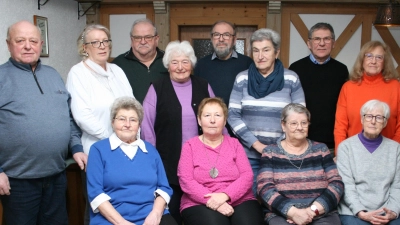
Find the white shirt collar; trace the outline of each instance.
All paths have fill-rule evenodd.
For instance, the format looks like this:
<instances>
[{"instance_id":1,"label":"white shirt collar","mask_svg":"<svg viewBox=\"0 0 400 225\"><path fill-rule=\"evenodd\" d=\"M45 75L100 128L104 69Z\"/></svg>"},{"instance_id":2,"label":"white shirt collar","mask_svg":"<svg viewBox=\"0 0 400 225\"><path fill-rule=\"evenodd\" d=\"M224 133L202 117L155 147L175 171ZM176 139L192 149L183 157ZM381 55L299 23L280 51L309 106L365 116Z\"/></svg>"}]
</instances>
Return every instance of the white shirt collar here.
<instances>
[{"instance_id":1,"label":"white shirt collar","mask_svg":"<svg viewBox=\"0 0 400 225\"><path fill-rule=\"evenodd\" d=\"M111 150L116 150L119 146L123 152L131 159L135 156L138 148L143 152L146 153L148 152L146 148L145 143L139 138L135 141L129 144L124 142L120 140L114 132L110 137L109 139L111 148Z\"/></svg>"}]
</instances>

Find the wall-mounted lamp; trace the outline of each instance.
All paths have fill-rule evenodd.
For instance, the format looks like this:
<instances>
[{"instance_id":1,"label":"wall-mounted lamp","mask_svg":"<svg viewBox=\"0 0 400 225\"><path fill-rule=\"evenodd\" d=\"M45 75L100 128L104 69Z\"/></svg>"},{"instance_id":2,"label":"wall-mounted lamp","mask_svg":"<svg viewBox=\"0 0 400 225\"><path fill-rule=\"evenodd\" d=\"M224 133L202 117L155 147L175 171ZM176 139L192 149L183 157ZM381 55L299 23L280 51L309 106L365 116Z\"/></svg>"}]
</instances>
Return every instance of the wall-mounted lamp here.
<instances>
[{"instance_id":1,"label":"wall-mounted lamp","mask_svg":"<svg viewBox=\"0 0 400 225\"><path fill-rule=\"evenodd\" d=\"M389 0L389 3L384 5L380 5L378 9L377 15L374 24L376 26L400 26L400 5L399 3L395 1Z\"/></svg>"}]
</instances>

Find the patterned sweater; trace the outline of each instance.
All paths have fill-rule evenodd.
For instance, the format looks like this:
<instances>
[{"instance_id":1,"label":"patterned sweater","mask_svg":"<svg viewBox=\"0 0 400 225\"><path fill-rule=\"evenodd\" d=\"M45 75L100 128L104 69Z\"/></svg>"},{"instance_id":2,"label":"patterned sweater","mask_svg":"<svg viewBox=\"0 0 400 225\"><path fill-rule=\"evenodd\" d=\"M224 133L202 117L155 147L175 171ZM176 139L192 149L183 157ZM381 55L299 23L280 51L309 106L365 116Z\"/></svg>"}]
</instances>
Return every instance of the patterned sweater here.
<instances>
[{"instance_id":1,"label":"patterned sweater","mask_svg":"<svg viewBox=\"0 0 400 225\"><path fill-rule=\"evenodd\" d=\"M312 141L308 139L309 145L308 149L302 155L295 155L287 153L281 146L282 136L275 145L270 145L264 149L261 160L259 173L257 179L257 192L270 211L266 213L266 220L269 220L278 214L286 218L288 210L292 206L299 208L306 208L316 201L324 207L326 213L330 212L336 209L344 190L344 186L335 164L329 150L325 144Z\"/></svg>"},{"instance_id":2,"label":"patterned sweater","mask_svg":"<svg viewBox=\"0 0 400 225\"><path fill-rule=\"evenodd\" d=\"M305 106L305 99L303 90L298 77L296 73L290 70L284 69L284 88L280 91L276 91L260 99L256 99L248 94L248 70L242 72L237 75L230 98L228 122L241 142L246 152L248 158L257 159L261 158L261 154L251 147L257 140L266 145L277 143L275 142L282 134L282 130L280 120L281 111L288 103L299 103Z\"/></svg>"}]
</instances>

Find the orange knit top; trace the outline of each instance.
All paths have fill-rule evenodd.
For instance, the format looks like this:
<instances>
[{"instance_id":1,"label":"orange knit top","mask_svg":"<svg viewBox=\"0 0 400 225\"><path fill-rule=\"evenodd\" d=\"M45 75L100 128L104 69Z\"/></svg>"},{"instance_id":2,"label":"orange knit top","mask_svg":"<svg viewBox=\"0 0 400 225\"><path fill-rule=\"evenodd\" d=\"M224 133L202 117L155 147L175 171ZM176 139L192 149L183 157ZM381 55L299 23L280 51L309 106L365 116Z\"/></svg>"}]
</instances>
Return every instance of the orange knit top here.
<instances>
[{"instance_id":1,"label":"orange knit top","mask_svg":"<svg viewBox=\"0 0 400 225\"><path fill-rule=\"evenodd\" d=\"M337 106L334 131L335 145L335 155L337 152L337 147L342 141L362 131L362 126L361 121L360 110L363 104L370 100L374 99L386 102L390 108L390 117L386 126L382 131L382 135L395 141L400 142L400 84L398 80L390 80L388 83L384 81L382 74L371 76L364 74L360 83L352 81L347 81L342 88L338 99Z\"/></svg>"}]
</instances>

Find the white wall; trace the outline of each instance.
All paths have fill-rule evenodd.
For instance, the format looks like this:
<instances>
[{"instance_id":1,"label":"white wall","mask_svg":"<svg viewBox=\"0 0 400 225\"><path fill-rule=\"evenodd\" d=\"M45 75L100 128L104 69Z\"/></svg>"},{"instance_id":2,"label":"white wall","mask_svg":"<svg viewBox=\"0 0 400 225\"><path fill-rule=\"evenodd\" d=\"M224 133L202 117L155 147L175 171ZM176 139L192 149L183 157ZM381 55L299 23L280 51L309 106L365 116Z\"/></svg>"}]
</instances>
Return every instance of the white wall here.
<instances>
[{"instance_id":1,"label":"white wall","mask_svg":"<svg viewBox=\"0 0 400 225\"><path fill-rule=\"evenodd\" d=\"M0 0L0 13L1 17L0 26L0 64L2 64L8 60L10 56L6 43L6 32L8 27L14 23L21 20L27 20L33 22L33 15L47 17L49 26L48 30L49 36L49 57L42 57L41 59L44 64L54 67L59 72L63 78L65 80L69 71L72 66L80 61L80 57L78 55L76 45L76 41L80 33L86 25L86 15L78 20L78 16L77 12L78 8L77 2L72 0L49 0L46 5L42 6L40 10L38 10L38 0ZM44 0L40 2L45 2Z\"/></svg>"},{"instance_id":2,"label":"white wall","mask_svg":"<svg viewBox=\"0 0 400 225\"><path fill-rule=\"evenodd\" d=\"M351 20L353 19L354 15L350 15L308 14L301 14L300 16L303 21L309 30L316 22L325 22L330 23L333 27L335 32L336 40L344 30ZM352 69L353 65L361 47L361 24L360 27L355 31L353 35L340 52L337 56L336 59L346 65L349 71ZM310 54L310 52L306 44L303 40L298 32L291 23L290 32L290 48L289 65L294 62ZM390 27L389 30L399 45L400 45L400 27ZM382 38L379 35L375 28L373 26L371 40L377 40L383 42ZM394 60L395 68L397 64Z\"/></svg>"}]
</instances>

